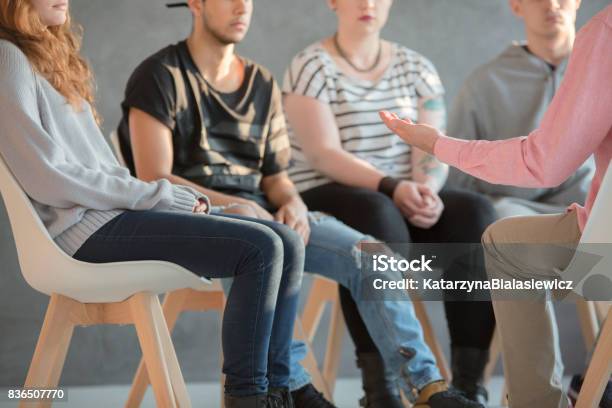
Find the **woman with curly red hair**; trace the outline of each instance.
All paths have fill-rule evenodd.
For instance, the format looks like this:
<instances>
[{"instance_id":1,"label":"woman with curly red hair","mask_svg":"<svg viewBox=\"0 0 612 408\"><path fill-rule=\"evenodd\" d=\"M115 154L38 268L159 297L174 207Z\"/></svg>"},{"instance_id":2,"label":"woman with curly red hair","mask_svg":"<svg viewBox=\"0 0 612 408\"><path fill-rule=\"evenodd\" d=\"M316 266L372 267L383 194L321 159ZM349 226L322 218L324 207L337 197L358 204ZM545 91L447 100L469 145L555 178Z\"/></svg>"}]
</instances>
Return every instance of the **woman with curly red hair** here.
<instances>
[{"instance_id":1,"label":"woman with curly red hair","mask_svg":"<svg viewBox=\"0 0 612 408\"><path fill-rule=\"evenodd\" d=\"M0 0L0 154L30 199L52 238L63 251L79 260L96 263L143 260L158 260L176 263L201 276L234 278L224 315L222 334L223 340L226 407L266 407L273 400L280 407L293 406L286 398L289 375L289 352L303 268L304 251L300 236L281 224L260 225L229 215L209 215L208 198L188 187L172 185L167 179L147 183L131 177L129 171L119 165L101 133L92 103L94 99L91 70L79 53L80 39L71 27L67 0Z\"/></svg>"}]
</instances>

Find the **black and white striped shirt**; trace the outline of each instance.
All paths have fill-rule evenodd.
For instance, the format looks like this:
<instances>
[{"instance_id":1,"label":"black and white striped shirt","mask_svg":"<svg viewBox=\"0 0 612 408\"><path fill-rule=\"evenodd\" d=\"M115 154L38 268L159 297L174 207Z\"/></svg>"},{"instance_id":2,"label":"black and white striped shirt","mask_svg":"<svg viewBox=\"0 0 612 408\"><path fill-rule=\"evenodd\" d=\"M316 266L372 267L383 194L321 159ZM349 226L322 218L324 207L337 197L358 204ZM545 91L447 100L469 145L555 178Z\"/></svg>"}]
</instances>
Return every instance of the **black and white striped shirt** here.
<instances>
[{"instance_id":1,"label":"black and white striped shirt","mask_svg":"<svg viewBox=\"0 0 612 408\"><path fill-rule=\"evenodd\" d=\"M393 56L388 68L381 78L374 82L348 77L338 69L332 58L320 43L315 43L298 54L293 60L285 75L283 89L284 94L293 94L311 97L329 105L333 112L340 135L342 147L347 151L362 159L367 161L388 175L409 180L412 175L410 147L387 129L378 116L379 110L386 110L418 122L418 112L419 100L444 95L444 90L441 81L432 63L418 53L398 44L393 44ZM299 191L305 191L332 181L311 167L303 153L298 139L289 128L292 147L292 165L289 173Z\"/></svg>"}]
</instances>

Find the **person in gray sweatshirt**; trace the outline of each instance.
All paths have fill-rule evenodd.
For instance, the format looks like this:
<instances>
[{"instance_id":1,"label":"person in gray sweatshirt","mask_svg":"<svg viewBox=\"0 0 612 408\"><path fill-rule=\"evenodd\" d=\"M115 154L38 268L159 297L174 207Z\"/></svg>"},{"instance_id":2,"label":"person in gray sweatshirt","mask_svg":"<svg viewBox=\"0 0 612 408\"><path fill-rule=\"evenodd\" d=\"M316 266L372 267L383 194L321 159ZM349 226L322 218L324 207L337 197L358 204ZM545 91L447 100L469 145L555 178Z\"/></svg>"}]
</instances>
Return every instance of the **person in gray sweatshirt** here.
<instances>
[{"instance_id":1,"label":"person in gray sweatshirt","mask_svg":"<svg viewBox=\"0 0 612 408\"><path fill-rule=\"evenodd\" d=\"M127 168L120 166L102 135L92 106L93 96L90 69L79 54L79 40L71 30L67 0L1 0L0 8L0 155L30 200L49 233L61 250L78 260L95 263L148 260L157 260L175 263L202 277L234 277L224 314L222 333L225 381L225 406L229 408L265 408L277 400L275 407L292 407L292 403L278 403L287 389L289 378L290 348L304 262L304 247L298 234L281 224L252 223L231 214L211 215L208 197L189 187L174 185L167 180L142 181L131 176Z\"/></svg>"},{"instance_id":2,"label":"person in gray sweatshirt","mask_svg":"<svg viewBox=\"0 0 612 408\"><path fill-rule=\"evenodd\" d=\"M458 138L486 140L503 140L518 134L528 134L538 126L543 115L562 81L575 37L575 22L580 0L546 1L522 0L510 0L510 6L514 14L524 21L527 41L522 43L513 43L494 59L477 68L468 78L459 92L449 117L448 132ZM458 186L485 194L492 198L499 217L553 213L562 212L567 205L574 202L583 203L592 175L592 164L588 161L572 177L556 188L532 189L490 184L453 169L449 176L448 185Z\"/></svg>"}]
</instances>

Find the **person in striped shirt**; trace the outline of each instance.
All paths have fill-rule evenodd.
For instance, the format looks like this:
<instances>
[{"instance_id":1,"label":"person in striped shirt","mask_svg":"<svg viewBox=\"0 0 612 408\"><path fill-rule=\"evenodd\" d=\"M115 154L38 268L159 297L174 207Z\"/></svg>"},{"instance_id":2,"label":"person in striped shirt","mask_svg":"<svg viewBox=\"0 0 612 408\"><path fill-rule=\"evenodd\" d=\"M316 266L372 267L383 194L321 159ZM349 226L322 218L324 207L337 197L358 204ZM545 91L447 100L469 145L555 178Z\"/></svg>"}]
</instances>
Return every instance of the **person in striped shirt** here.
<instances>
[{"instance_id":1,"label":"person in striped shirt","mask_svg":"<svg viewBox=\"0 0 612 408\"><path fill-rule=\"evenodd\" d=\"M286 71L283 87L285 111L289 121L293 161L289 174L310 209L330 213L348 225L385 242L398 243L478 243L486 227L495 220L495 212L490 202L481 194L443 188L449 168L429 154L405 144L379 120L378 111L387 110L417 122L445 128L444 88L433 64L422 55L402 45L381 39L380 32L385 25L392 0L372 1L328 0L338 20L336 34L308 46L295 57ZM481 383L488 357L488 351L495 324L492 306L488 301L445 301L445 307L452 347L453 385L474 401L485 402L488 395ZM340 287L343 310L356 346L358 364L378 358L378 351L348 292ZM397 394L394 374L362 369L366 397L371 399L380 394ZM447 279L486 279L484 268L455 263L445 271Z\"/></svg>"}]
</instances>

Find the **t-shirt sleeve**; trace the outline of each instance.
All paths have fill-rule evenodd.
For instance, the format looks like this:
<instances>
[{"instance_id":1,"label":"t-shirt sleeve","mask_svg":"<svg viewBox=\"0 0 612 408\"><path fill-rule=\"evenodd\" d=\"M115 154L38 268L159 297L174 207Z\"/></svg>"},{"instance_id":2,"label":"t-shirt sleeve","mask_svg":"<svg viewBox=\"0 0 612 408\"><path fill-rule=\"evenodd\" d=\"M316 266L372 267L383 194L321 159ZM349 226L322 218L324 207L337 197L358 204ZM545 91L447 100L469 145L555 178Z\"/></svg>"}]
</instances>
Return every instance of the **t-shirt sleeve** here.
<instances>
[{"instance_id":1,"label":"t-shirt sleeve","mask_svg":"<svg viewBox=\"0 0 612 408\"><path fill-rule=\"evenodd\" d=\"M283 83L283 94L292 94L310 97L325 103L329 103L329 96L327 86L326 66L322 56L316 51L303 51L294 58L286 72Z\"/></svg>"},{"instance_id":2,"label":"t-shirt sleeve","mask_svg":"<svg viewBox=\"0 0 612 408\"><path fill-rule=\"evenodd\" d=\"M266 137L265 150L261 169L263 176L270 176L279 173L288 169L290 163L291 149L282 104L282 98L280 90L276 82L273 82L273 86L271 98L271 104L270 123L268 133Z\"/></svg>"},{"instance_id":3,"label":"t-shirt sleeve","mask_svg":"<svg viewBox=\"0 0 612 408\"><path fill-rule=\"evenodd\" d=\"M162 123L173 131L176 123L176 87L172 76L170 72L161 61L149 60L139 66L134 72L129 80L126 88L125 99L123 103L124 110L127 111L132 108L138 109L150 115Z\"/></svg>"},{"instance_id":4,"label":"t-shirt sleeve","mask_svg":"<svg viewBox=\"0 0 612 408\"><path fill-rule=\"evenodd\" d=\"M444 95L445 91L442 82L436 69L432 62L423 56L419 56L416 66L417 71L415 78L415 88L420 98L426 99Z\"/></svg>"}]
</instances>

